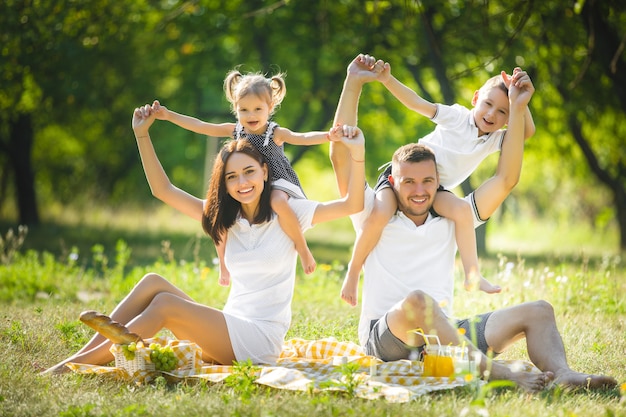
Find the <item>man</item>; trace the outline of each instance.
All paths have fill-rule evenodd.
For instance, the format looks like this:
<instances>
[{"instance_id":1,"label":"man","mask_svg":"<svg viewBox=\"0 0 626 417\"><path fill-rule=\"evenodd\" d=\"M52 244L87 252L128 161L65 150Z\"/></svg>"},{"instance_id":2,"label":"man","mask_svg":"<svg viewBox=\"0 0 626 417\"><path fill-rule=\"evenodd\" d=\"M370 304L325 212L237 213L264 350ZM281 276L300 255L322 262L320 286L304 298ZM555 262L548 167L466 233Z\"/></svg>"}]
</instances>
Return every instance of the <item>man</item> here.
<instances>
[{"instance_id":1,"label":"man","mask_svg":"<svg viewBox=\"0 0 626 417\"><path fill-rule=\"evenodd\" d=\"M437 335L443 345L461 344L459 328L463 330L470 349L481 356L480 369L485 379L513 381L526 390L539 391L552 381L560 384L593 388L613 387L618 384L613 378L576 372L569 368L561 337L558 331L552 306L544 301L530 302L498 310L452 324L449 317L453 297L453 269L456 250L453 223L446 219L432 216L430 210L439 182L434 153L424 146L409 143L394 153L389 180L397 197L398 211L385 228L377 245L368 257L364 267L363 301L358 336L367 353L388 361L406 358L425 344L423 338L411 330L418 328ZM496 173L466 199L473 209L476 226L492 215L518 182L521 171L524 142L524 119L534 88L528 74L517 70L506 82L509 87L509 120ZM377 78L385 63L367 55L360 55L350 63L334 123L356 125L358 102L363 84ZM541 373L514 371L503 364L488 360L487 353L498 354L525 336L530 359ZM344 195L349 179L349 153L345 147L332 143L331 160L335 169L340 194ZM352 218L357 232L373 206L374 192L368 187L365 192L365 210Z\"/></svg>"}]
</instances>

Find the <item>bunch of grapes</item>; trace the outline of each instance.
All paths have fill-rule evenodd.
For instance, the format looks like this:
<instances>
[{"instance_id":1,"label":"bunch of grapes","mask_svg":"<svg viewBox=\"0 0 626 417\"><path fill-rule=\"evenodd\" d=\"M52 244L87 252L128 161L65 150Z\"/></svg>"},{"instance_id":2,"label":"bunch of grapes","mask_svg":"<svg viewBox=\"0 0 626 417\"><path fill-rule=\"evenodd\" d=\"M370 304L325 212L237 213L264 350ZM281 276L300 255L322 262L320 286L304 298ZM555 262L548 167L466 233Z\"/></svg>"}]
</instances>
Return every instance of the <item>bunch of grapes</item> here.
<instances>
[{"instance_id":1,"label":"bunch of grapes","mask_svg":"<svg viewBox=\"0 0 626 417\"><path fill-rule=\"evenodd\" d=\"M132 342L129 344L121 345L123 351L124 357L125 355L126 360L131 361L135 358L135 353L137 350L138 346L137 346L136 342ZM138 347L143 347L144 346L140 346Z\"/></svg>"},{"instance_id":2,"label":"bunch of grapes","mask_svg":"<svg viewBox=\"0 0 626 417\"><path fill-rule=\"evenodd\" d=\"M151 351L150 354L150 359L152 363L154 363L157 370L162 371L168 372L176 368L177 364L177 360L171 346L164 346L164 347L157 343L151 343L149 347Z\"/></svg>"}]
</instances>

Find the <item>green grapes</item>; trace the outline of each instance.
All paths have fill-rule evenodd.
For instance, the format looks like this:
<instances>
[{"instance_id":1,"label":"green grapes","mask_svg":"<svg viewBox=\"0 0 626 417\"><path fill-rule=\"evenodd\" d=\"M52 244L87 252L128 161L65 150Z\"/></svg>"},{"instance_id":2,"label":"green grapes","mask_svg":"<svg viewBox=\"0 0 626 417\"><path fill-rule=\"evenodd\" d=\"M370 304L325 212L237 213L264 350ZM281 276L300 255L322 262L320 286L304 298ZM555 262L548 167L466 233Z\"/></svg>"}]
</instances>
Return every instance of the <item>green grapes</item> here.
<instances>
[{"instance_id":1,"label":"green grapes","mask_svg":"<svg viewBox=\"0 0 626 417\"><path fill-rule=\"evenodd\" d=\"M126 360L130 361L134 360L137 347L135 342L131 342L133 343L122 345L122 347L123 353L126 359Z\"/></svg>"},{"instance_id":2,"label":"green grapes","mask_svg":"<svg viewBox=\"0 0 626 417\"><path fill-rule=\"evenodd\" d=\"M150 359L152 363L154 363L156 370L162 371L169 372L177 367L177 360L171 346L164 346L164 347L157 343L150 343L149 349L151 350L150 355Z\"/></svg>"}]
</instances>

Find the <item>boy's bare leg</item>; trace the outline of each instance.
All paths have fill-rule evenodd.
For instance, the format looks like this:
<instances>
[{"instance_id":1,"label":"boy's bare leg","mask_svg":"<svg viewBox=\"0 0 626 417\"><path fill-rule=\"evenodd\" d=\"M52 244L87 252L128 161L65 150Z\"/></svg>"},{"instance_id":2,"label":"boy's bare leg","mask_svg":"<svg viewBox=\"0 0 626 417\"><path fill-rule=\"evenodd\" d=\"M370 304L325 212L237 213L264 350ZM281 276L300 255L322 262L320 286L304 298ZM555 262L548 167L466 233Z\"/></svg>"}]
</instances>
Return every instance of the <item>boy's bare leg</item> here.
<instances>
[{"instance_id":1,"label":"boy's bare leg","mask_svg":"<svg viewBox=\"0 0 626 417\"><path fill-rule=\"evenodd\" d=\"M292 240L300 257L301 264L305 274L310 274L316 270L316 262L308 246L297 217L291 208L288 203L289 196L283 191L277 190L273 190L271 196L271 207L278 216L279 223L282 229Z\"/></svg>"},{"instance_id":2,"label":"boy's bare leg","mask_svg":"<svg viewBox=\"0 0 626 417\"><path fill-rule=\"evenodd\" d=\"M229 286L230 282L230 273L225 265L224 259L225 257L225 250L227 234L224 234L219 244L215 244L218 257L219 265L219 277L218 281L219 285L224 286Z\"/></svg>"},{"instance_id":3,"label":"boy's bare leg","mask_svg":"<svg viewBox=\"0 0 626 417\"><path fill-rule=\"evenodd\" d=\"M479 269L475 231L473 221L473 215L472 210L467 201L459 198L452 193L447 191L438 191L434 201L433 207L438 214L455 222L455 236L465 275L464 286L467 291L478 289L487 293L497 293L501 292L501 287L491 283L482 276Z\"/></svg>"},{"instance_id":4,"label":"boy's bare leg","mask_svg":"<svg viewBox=\"0 0 626 417\"><path fill-rule=\"evenodd\" d=\"M344 280L341 292L341 298L349 304L355 306L358 301L358 283L361 270L366 259L369 254L377 244L380 238L382 231L397 209L397 202L395 194L391 188L387 187L379 191L376 195L375 203L372 211L358 234L353 251L346 276Z\"/></svg>"}]
</instances>

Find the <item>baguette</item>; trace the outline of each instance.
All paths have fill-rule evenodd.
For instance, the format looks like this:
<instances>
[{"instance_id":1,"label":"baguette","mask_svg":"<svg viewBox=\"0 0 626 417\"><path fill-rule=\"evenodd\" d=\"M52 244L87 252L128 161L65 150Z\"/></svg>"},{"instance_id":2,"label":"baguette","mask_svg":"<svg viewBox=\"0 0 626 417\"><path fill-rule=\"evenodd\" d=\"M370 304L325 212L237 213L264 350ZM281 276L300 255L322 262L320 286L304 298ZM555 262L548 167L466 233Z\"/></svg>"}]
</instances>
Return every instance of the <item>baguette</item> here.
<instances>
[{"instance_id":1,"label":"baguette","mask_svg":"<svg viewBox=\"0 0 626 417\"><path fill-rule=\"evenodd\" d=\"M81 313L80 318L81 321L92 328L115 344L128 344L134 342L138 342L142 340L140 336L135 333L130 332L127 327L113 320L108 316L97 312L93 310L89 310Z\"/></svg>"}]
</instances>

